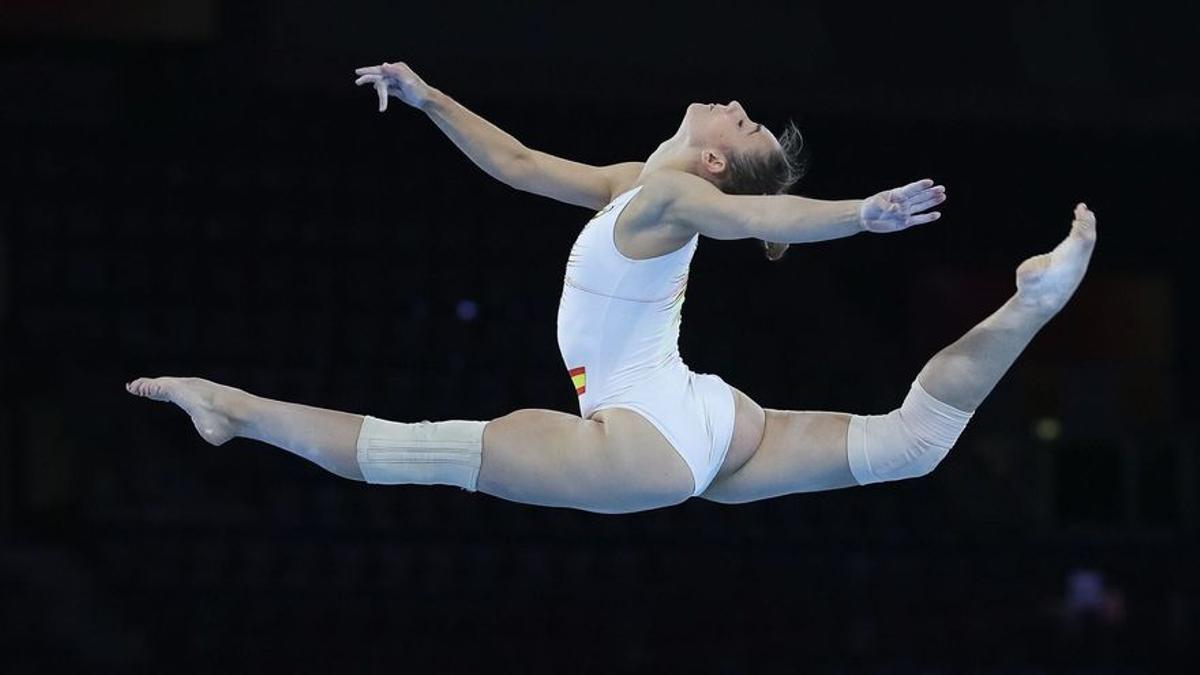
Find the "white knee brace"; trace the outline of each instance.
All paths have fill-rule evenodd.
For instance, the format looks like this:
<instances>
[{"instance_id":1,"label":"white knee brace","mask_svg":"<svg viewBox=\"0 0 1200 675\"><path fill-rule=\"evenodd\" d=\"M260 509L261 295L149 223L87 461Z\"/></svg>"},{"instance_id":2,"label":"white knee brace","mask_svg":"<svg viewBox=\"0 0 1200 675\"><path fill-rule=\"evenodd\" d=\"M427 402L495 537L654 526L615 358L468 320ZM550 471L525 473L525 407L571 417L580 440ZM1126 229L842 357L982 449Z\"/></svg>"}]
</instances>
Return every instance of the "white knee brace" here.
<instances>
[{"instance_id":1,"label":"white knee brace","mask_svg":"<svg viewBox=\"0 0 1200 675\"><path fill-rule=\"evenodd\" d=\"M859 485L924 476L931 472L949 452L973 414L959 410L932 397L914 380L901 407L886 415L851 416L848 434L848 456L851 472Z\"/></svg>"},{"instance_id":2,"label":"white knee brace","mask_svg":"<svg viewBox=\"0 0 1200 675\"><path fill-rule=\"evenodd\" d=\"M481 461L482 436L486 422L456 420L436 422L424 421L416 423L392 422L366 415L357 442L357 459L365 481L372 484L439 484L456 486L475 492Z\"/></svg>"}]
</instances>

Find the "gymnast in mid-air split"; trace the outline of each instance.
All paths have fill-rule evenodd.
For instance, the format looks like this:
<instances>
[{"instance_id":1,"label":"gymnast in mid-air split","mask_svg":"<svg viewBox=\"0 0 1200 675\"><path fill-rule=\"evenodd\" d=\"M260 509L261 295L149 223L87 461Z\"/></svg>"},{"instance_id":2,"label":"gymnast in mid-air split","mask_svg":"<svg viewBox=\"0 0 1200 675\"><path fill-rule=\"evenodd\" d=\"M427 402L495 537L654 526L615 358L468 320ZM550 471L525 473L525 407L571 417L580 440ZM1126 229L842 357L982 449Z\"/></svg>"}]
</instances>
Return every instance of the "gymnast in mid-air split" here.
<instances>
[{"instance_id":1,"label":"gymnast in mid-air split","mask_svg":"<svg viewBox=\"0 0 1200 675\"><path fill-rule=\"evenodd\" d=\"M374 86L383 113L391 96L425 113L482 170L511 187L586 208L595 213L577 237L567 261L556 331L566 373L578 395L580 415L526 408L489 421L464 420L400 422L267 399L200 378L174 377L140 378L126 384L129 393L181 406L205 440L217 446L237 437L255 439L292 452L340 476L374 484L445 484L523 503L607 513L627 513L675 505L695 496L721 503L742 503L793 493L827 490L927 475L945 458L975 411L1036 333L1065 305L1083 279L1096 241L1096 217L1082 202L1075 207L1068 234L1052 251L1028 258L1016 268L1016 291L1003 305L926 363L895 410L876 415L766 409L716 375L692 372L681 360L677 345L690 263L701 235L718 240L758 239L773 260L789 245L868 233L890 233L937 220L946 189L925 179L859 200L823 201L786 194L803 172L797 155L802 140L793 125L776 136L738 104L689 104L678 129L643 161L593 167L531 149L422 80L403 62L358 68L356 84Z\"/></svg>"}]
</instances>

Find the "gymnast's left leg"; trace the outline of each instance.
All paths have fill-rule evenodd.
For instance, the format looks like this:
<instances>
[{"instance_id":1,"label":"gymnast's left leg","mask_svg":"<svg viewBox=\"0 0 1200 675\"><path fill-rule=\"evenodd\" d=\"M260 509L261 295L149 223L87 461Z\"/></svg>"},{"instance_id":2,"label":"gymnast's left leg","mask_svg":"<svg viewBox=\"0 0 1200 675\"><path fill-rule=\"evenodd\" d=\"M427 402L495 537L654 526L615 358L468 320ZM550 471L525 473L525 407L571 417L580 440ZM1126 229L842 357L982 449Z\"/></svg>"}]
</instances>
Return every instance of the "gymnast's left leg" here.
<instances>
[{"instance_id":1,"label":"gymnast's left leg","mask_svg":"<svg viewBox=\"0 0 1200 675\"><path fill-rule=\"evenodd\" d=\"M137 378L125 386L129 393L155 400L175 403L190 416L195 428L208 443L219 446L236 437L258 440L286 450L315 463L334 474L352 480L363 481L364 477L358 464L356 446L364 416L257 397L242 390L199 378L185 377Z\"/></svg>"},{"instance_id":2,"label":"gymnast's left leg","mask_svg":"<svg viewBox=\"0 0 1200 675\"><path fill-rule=\"evenodd\" d=\"M886 415L861 416L835 412L765 410L762 439L754 453L739 469L714 481L701 497L723 503L739 503L799 492L817 491L928 475L947 454L972 415L1039 330L1066 304L1085 274L1096 239L1095 215L1082 204L1076 207L1070 233L1053 251L1027 259L1016 269L1017 291L1005 304L931 359L921 370L900 407ZM757 405L741 394L738 408Z\"/></svg>"},{"instance_id":3,"label":"gymnast's left leg","mask_svg":"<svg viewBox=\"0 0 1200 675\"><path fill-rule=\"evenodd\" d=\"M450 485L526 504L580 509L600 513L625 513L673 505L689 499L694 489L692 473L682 458L665 443L653 444L659 432L634 412L617 410L591 420L553 410L523 409L490 421L457 420L405 423L263 398L235 388L197 378L140 378L126 385L131 394L176 404L191 417L193 424L207 442L218 446L236 437L256 440L290 451L344 478L376 484Z\"/></svg>"}]
</instances>

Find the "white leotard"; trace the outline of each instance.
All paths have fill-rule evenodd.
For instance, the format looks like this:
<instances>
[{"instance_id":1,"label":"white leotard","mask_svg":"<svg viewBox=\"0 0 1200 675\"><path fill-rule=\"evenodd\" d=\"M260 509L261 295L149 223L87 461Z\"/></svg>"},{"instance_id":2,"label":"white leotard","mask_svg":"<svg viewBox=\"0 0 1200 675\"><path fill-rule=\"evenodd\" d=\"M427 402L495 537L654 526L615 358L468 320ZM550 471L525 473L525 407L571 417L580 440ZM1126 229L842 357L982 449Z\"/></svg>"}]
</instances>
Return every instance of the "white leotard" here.
<instances>
[{"instance_id":1,"label":"white leotard","mask_svg":"<svg viewBox=\"0 0 1200 675\"><path fill-rule=\"evenodd\" d=\"M719 376L692 372L681 360L678 344L689 267L698 242L698 234L676 251L641 261L626 257L616 249L614 230L617 218L642 189L639 185L616 197L593 217L578 236L568 260L558 315L557 333L561 353L578 395L581 415L586 419L602 408L622 408L635 411L655 426L689 466L694 480L694 495L702 494L715 478L727 454L736 418L734 392Z\"/></svg>"},{"instance_id":2,"label":"white leotard","mask_svg":"<svg viewBox=\"0 0 1200 675\"><path fill-rule=\"evenodd\" d=\"M698 234L677 251L645 260L630 259L619 252L615 243L614 226L624 208L644 187L639 185L623 193L595 215L579 235L568 258L556 329L560 350L577 392L583 418L608 404L628 401L633 388L652 380L683 388L688 371L679 355L678 340L690 262L697 246Z\"/></svg>"}]
</instances>

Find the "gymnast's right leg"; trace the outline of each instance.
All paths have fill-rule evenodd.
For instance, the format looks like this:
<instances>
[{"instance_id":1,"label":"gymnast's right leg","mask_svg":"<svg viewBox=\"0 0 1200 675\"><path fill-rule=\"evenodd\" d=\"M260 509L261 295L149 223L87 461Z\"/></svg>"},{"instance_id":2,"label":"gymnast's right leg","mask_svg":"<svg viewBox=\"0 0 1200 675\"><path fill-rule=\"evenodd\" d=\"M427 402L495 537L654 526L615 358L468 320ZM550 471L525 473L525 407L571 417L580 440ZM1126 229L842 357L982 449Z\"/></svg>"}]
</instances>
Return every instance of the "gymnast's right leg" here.
<instances>
[{"instance_id":1,"label":"gymnast's right leg","mask_svg":"<svg viewBox=\"0 0 1200 675\"><path fill-rule=\"evenodd\" d=\"M258 397L244 391L197 378L140 378L126 385L131 394L174 403L187 412L205 441L218 446L237 436L257 440L290 451L344 478L383 484L411 483L452 485L521 503L579 509L601 513L623 513L667 506L687 498L677 486L662 478L635 440L631 425L591 420L556 411L533 409L519 410L489 422L462 421L402 423Z\"/></svg>"},{"instance_id":2,"label":"gymnast's right leg","mask_svg":"<svg viewBox=\"0 0 1200 675\"><path fill-rule=\"evenodd\" d=\"M857 415L817 411L755 410L758 406L743 395L743 405L753 413L745 417L763 419L761 440L751 456L736 470L713 481L701 497L722 503L740 503L800 492L827 490L928 475L947 454L973 414L1040 329L1066 304L1083 278L1096 240L1096 217L1081 203L1076 209L1069 234L1053 251L1027 259L1016 270L1017 291L1005 304L927 362L911 386L901 406L887 415Z\"/></svg>"}]
</instances>

